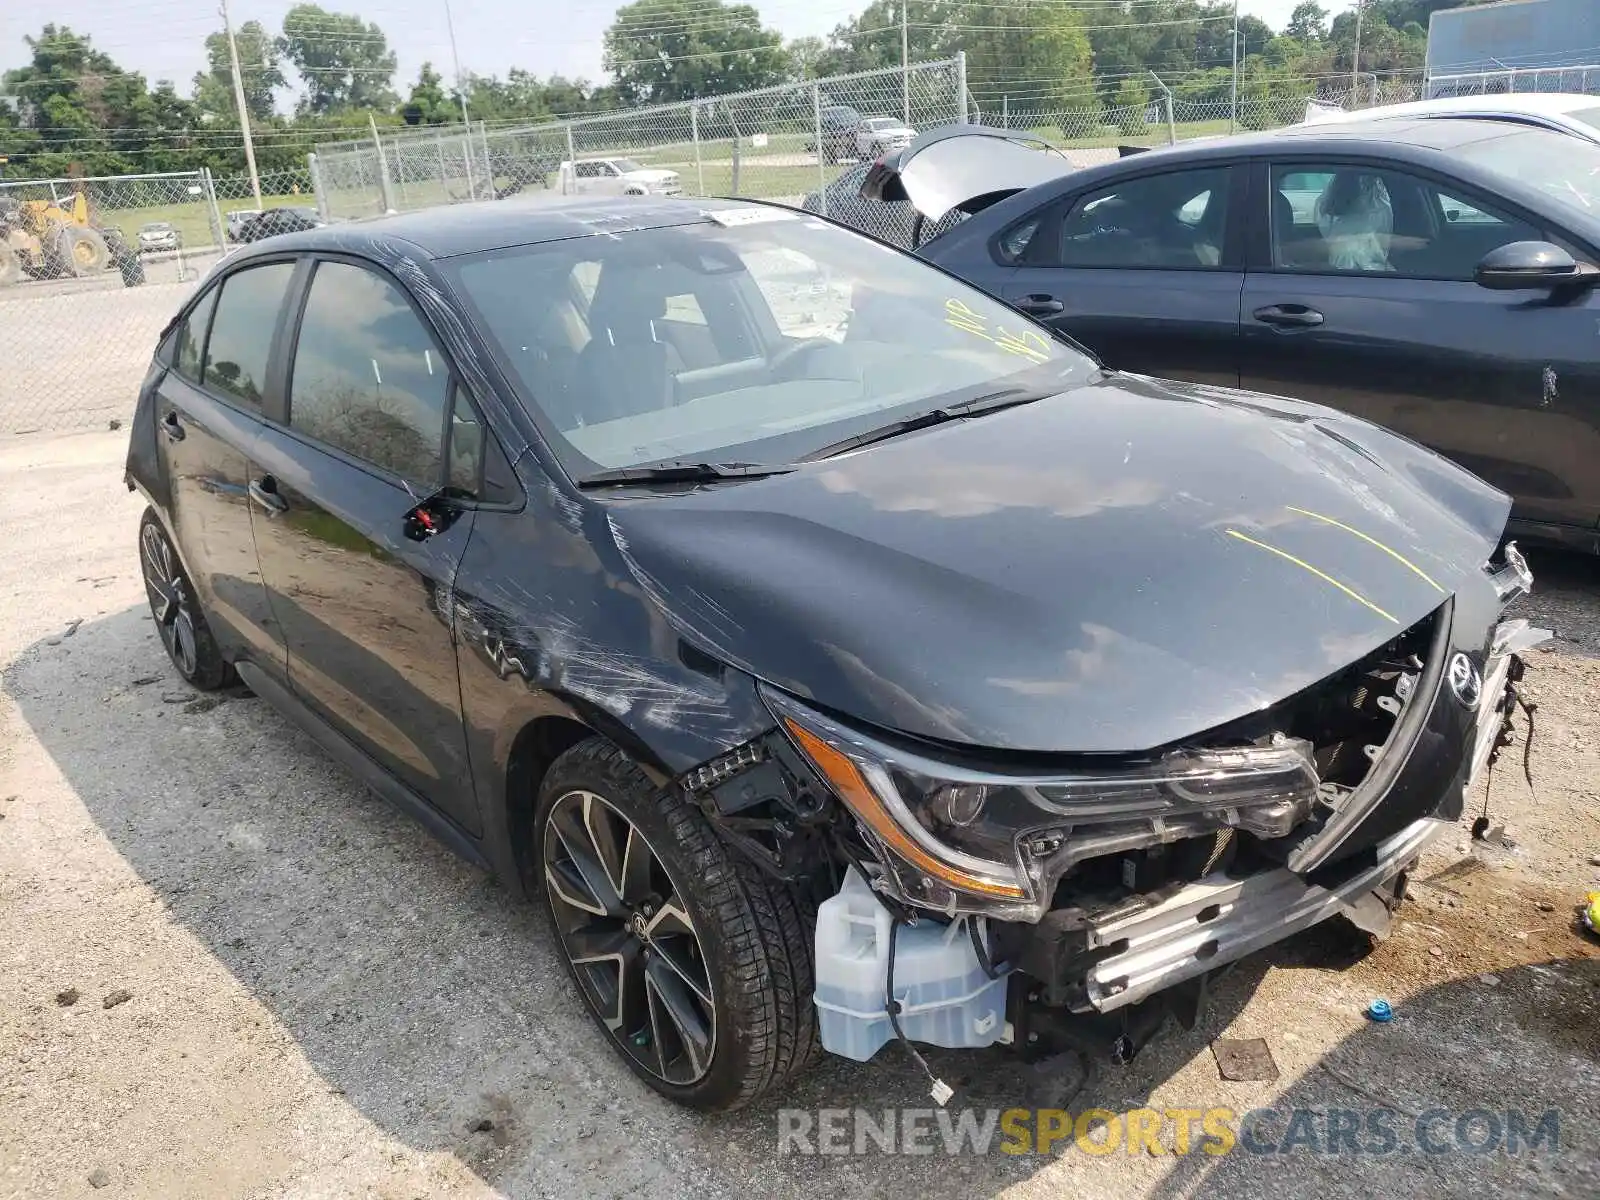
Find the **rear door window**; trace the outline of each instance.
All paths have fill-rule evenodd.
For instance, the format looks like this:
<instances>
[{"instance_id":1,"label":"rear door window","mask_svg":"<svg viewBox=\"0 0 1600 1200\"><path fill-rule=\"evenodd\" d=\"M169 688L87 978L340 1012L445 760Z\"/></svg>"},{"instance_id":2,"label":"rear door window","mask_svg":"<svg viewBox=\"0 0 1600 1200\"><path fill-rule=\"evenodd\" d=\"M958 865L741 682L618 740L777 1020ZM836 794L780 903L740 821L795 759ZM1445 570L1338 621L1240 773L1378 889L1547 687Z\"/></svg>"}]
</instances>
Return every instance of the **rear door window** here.
<instances>
[{"instance_id":1,"label":"rear door window","mask_svg":"<svg viewBox=\"0 0 1600 1200\"><path fill-rule=\"evenodd\" d=\"M204 387L260 410L276 323L295 267L289 262L277 262L233 272L222 282L206 345L201 382Z\"/></svg>"},{"instance_id":2,"label":"rear door window","mask_svg":"<svg viewBox=\"0 0 1600 1200\"><path fill-rule=\"evenodd\" d=\"M1220 269L1228 216L1229 167L1172 172L1127 180L1081 197L1062 222L1057 246L1023 249L1033 266L1092 267L1163 269Z\"/></svg>"},{"instance_id":3,"label":"rear door window","mask_svg":"<svg viewBox=\"0 0 1600 1200\"><path fill-rule=\"evenodd\" d=\"M184 378L196 384L201 382L205 341L219 289L212 288L200 299L185 319L179 332L174 366L177 373Z\"/></svg>"}]
</instances>

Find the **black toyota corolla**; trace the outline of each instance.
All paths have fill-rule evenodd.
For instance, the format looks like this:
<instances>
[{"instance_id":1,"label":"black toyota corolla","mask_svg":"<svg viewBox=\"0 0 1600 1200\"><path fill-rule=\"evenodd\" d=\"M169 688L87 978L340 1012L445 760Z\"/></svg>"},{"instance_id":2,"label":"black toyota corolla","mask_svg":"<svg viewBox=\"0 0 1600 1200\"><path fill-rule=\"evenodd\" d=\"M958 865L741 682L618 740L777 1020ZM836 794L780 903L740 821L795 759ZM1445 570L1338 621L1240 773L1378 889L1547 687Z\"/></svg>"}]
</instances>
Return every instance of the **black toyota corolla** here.
<instances>
[{"instance_id":1,"label":"black toyota corolla","mask_svg":"<svg viewBox=\"0 0 1600 1200\"><path fill-rule=\"evenodd\" d=\"M1463 790L1501 740L1523 648L1540 636L1500 612L1530 581L1513 547L1497 555L1508 498L1437 456L1374 425L1306 403L1109 372L1071 343L913 257L799 212L749 203L644 199L466 206L272 237L225 259L168 326L138 400L127 477L149 500L138 547L154 616L175 668L198 689L242 682L299 721L358 776L461 853L544 903L578 992L624 1061L664 1095L701 1108L733 1108L782 1083L820 1048L867 1059L886 1041L1044 1048L1104 1028L1107 1052L1125 1059L1166 1012L1192 1013L1206 972L1336 914L1381 933L1425 840L1460 814Z\"/></svg>"}]
</instances>

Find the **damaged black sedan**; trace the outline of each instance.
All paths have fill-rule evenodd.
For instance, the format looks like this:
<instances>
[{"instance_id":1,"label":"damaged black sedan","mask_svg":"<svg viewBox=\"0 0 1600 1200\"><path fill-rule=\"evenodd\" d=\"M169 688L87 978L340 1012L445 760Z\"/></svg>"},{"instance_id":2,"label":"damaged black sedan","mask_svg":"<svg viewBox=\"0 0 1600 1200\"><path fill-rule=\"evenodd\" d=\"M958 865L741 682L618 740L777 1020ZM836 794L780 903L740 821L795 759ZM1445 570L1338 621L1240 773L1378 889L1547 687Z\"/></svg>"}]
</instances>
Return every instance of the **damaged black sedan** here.
<instances>
[{"instance_id":1,"label":"damaged black sedan","mask_svg":"<svg viewBox=\"0 0 1600 1200\"><path fill-rule=\"evenodd\" d=\"M544 903L578 992L625 1063L665 1096L705 1109L730 1109L782 1084L821 1049L865 1060L886 1043L1043 1047L1090 1029L1124 1060L1168 1010L1192 1010L1208 972L1336 914L1381 934L1424 843L1460 815L1464 789L1497 748L1523 649L1541 636L1501 612L1531 581L1515 548L1498 551L1509 499L1447 461L1374 425L1312 404L1110 372L1071 343L918 259L803 213L755 204L649 199L471 206L294 233L252 244L221 264L163 334L133 421L127 480L149 499L138 544L154 619L176 670L200 689L241 681L296 719L356 774L458 851Z\"/></svg>"}]
</instances>

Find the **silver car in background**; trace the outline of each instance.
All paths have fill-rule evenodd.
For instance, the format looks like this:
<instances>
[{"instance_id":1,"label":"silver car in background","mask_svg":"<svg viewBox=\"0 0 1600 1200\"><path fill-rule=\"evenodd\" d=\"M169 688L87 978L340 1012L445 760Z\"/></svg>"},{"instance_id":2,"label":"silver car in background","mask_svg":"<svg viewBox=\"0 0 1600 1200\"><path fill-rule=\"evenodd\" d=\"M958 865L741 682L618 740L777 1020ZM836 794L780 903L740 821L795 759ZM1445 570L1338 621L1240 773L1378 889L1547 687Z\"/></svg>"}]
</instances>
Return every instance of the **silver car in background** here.
<instances>
[{"instance_id":1,"label":"silver car in background","mask_svg":"<svg viewBox=\"0 0 1600 1200\"><path fill-rule=\"evenodd\" d=\"M141 253L172 251L180 250L182 242L181 236L171 223L162 221L147 223L141 227L137 236L138 248Z\"/></svg>"}]
</instances>

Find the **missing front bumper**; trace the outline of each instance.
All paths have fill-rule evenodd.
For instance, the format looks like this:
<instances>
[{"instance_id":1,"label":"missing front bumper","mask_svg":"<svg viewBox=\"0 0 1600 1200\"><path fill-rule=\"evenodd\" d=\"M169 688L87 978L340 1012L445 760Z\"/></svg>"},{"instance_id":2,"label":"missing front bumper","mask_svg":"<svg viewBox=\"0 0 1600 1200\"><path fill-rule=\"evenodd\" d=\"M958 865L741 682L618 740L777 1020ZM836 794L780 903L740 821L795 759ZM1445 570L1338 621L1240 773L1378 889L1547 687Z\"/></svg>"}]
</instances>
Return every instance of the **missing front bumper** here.
<instances>
[{"instance_id":1,"label":"missing front bumper","mask_svg":"<svg viewBox=\"0 0 1600 1200\"><path fill-rule=\"evenodd\" d=\"M1091 954L1104 953L1085 974L1083 994L1090 1008L1104 1013L1120 1009L1289 937L1335 915L1343 915L1368 932L1383 933L1395 899L1395 881L1413 865L1427 843L1453 823L1426 817L1403 827L1341 873L1338 882L1314 882L1284 867L1235 880L1219 873L1189 885L1153 906L1088 924L1086 943ZM1519 653L1549 639L1550 632L1512 620L1497 627L1485 670L1465 786L1471 788L1493 757L1515 699L1514 686L1523 673Z\"/></svg>"},{"instance_id":2,"label":"missing front bumper","mask_svg":"<svg viewBox=\"0 0 1600 1200\"><path fill-rule=\"evenodd\" d=\"M1348 915L1364 928L1371 928L1376 908L1369 896L1380 894L1414 863L1428 842L1451 825L1447 822L1423 818L1379 845L1372 865L1352 871L1341 883L1321 887L1282 867L1240 879L1215 874L1188 885L1156 906L1089 925L1087 941L1092 951L1109 951L1087 973L1085 994L1094 1011L1108 1012L1135 1004L1156 993L1241 958L1336 915Z\"/></svg>"}]
</instances>

